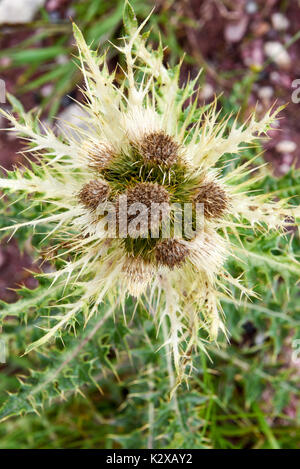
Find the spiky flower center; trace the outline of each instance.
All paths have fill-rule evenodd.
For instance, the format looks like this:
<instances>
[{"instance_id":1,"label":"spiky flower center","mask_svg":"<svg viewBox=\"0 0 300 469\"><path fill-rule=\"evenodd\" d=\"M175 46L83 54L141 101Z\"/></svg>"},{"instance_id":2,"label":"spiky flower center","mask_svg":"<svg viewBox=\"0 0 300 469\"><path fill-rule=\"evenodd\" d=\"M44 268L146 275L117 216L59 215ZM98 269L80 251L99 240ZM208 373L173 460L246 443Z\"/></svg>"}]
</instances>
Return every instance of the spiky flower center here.
<instances>
[{"instance_id":1,"label":"spiky flower center","mask_svg":"<svg viewBox=\"0 0 300 469\"><path fill-rule=\"evenodd\" d=\"M202 183L195 196L195 202L203 204L204 215L207 219L218 218L223 217L224 213L228 207L228 198L226 193L224 189L219 185L212 181Z\"/></svg>"},{"instance_id":2,"label":"spiky flower center","mask_svg":"<svg viewBox=\"0 0 300 469\"><path fill-rule=\"evenodd\" d=\"M179 145L175 142L173 138L162 131L157 131L145 135L142 140L138 145L138 148L143 158L146 163L152 163L164 166L169 168L177 161L178 155Z\"/></svg>"},{"instance_id":3,"label":"spiky flower center","mask_svg":"<svg viewBox=\"0 0 300 469\"><path fill-rule=\"evenodd\" d=\"M180 267L186 259L189 253L189 249L179 241L175 239L168 239L170 240L165 240L158 244L155 249L155 254L156 260L158 264L166 266L172 269L175 267Z\"/></svg>"},{"instance_id":4,"label":"spiky flower center","mask_svg":"<svg viewBox=\"0 0 300 469\"><path fill-rule=\"evenodd\" d=\"M104 202L108 197L110 191L110 187L105 181L99 180L93 180L83 186L78 195L80 201L86 208L91 210L95 210L99 204Z\"/></svg>"},{"instance_id":5,"label":"spiky flower center","mask_svg":"<svg viewBox=\"0 0 300 469\"><path fill-rule=\"evenodd\" d=\"M154 214L153 206L156 204L160 206L164 206L164 204L168 204L170 200L170 195L167 189L163 186L156 183L151 183L143 182L145 183L140 183L129 189L126 194L127 196L127 202L128 206L132 206L132 205L137 203L142 204L148 209L152 209L152 213ZM127 220L131 220L134 215L129 215ZM162 220L162 212L159 219Z\"/></svg>"},{"instance_id":6,"label":"spiky flower center","mask_svg":"<svg viewBox=\"0 0 300 469\"><path fill-rule=\"evenodd\" d=\"M159 204L164 203L168 203L170 199L170 195L166 188L161 185L154 183L143 182L136 185L128 189L127 194L127 199L129 204L133 204L133 203L137 202L145 204L149 209L152 203L157 203Z\"/></svg>"},{"instance_id":7,"label":"spiky flower center","mask_svg":"<svg viewBox=\"0 0 300 469\"><path fill-rule=\"evenodd\" d=\"M135 228L137 233L134 239L147 235L147 237L151 235L151 230L155 227L159 227L161 223L169 213L169 207L170 195L167 189L163 186L156 183L142 182L128 188L125 192L121 193L116 202L116 221L119 234L125 222L127 228L129 228L129 238L133 238L131 228ZM139 215L139 221L133 227L130 223L135 221L137 215ZM129 245L127 243L127 252L134 252L134 246L128 249Z\"/></svg>"},{"instance_id":8,"label":"spiky flower center","mask_svg":"<svg viewBox=\"0 0 300 469\"><path fill-rule=\"evenodd\" d=\"M189 251L185 243L181 243L175 232L175 217L170 209L176 204L182 207L187 203L192 206L192 216L189 224L195 227L196 208L197 203L202 203L204 208L204 216L206 220L217 219L223 216L228 206L228 198L224 190L217 182L207 179L206 175L200 172L195 174L191 172L186 164L179 156L182 152L180 147L173 138L162 131L156 131L145 134L140 140L128 144L117 155L104 144L87 146L95 150L90 150L88 166L102 177L101 181L96 179L84 185L79 194L79 200L87 209L94 211L100 202L109 201L115 208L117 236L123 238L122 242L126 255L137 260L143 259L147 264L167 266L171 269L181 266L188 258ZM131 231L127 231L124 236L119 236L124 218L128 227L140 213L140 204L146 209L142 221L136 224L136 228L140 228L140 232L134 236ZM167 218L170 222L170 239L166 239L162 232L162 227ZM157 227L158 231L153 237L153 227ZM186 240L191 238L183 234L181 239ZM126 200L126 209L123 204L124 196Z\"/></svg>"}]
</instances>

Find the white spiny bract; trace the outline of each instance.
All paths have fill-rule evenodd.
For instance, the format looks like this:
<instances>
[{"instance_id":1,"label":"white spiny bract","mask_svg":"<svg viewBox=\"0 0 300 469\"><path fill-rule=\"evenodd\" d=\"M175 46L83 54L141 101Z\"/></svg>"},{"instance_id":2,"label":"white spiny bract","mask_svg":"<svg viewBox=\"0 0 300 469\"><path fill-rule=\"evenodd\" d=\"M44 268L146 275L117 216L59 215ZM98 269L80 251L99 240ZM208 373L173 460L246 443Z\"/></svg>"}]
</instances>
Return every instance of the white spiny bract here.
<instances>
[{"instance_id":1,"label":"white spiny bract","mask_svg":"<svg viewBox=\"0 0 300 469\"><path fill-rule=\"evenodd\" d=\"M204 350L206 341L216 341L219 329L226 334L220 302L221 297L230 293L230 285L239 288L243 294L252 295L251 290L242 286L241 278L234 279L223 267L227 256L237 256L242 243L238 235L240 227L248 227L255 231L277 230L280 236L296 214L284 201L274 201L271 195L249 193L248 188L252 183L253 161L247 161L230 171L214 167L225 153L238 155L259 137L265 135L278 111L267 113L260 121L253 115L244 126L235 121L229 130L228 120L219 121L215 102L201 113L195 92L197 79L179 87L180 66L170 69L163 65L163 49L153 50L147 45L147 37L141 33L146 21L139 28L128 3L125 14L126 36L118 50L124 57L123 81L108 69L105 55L99 56L88 46L78 28L74 29L85 86L84 93L86 98L84 128L72 125L62 138L33 118L33 113L20 112L19 119L3 112L12 124L12 130L28 141L30 150L38 160L28 169L18 169L0 180L0 187L10 193L28 196L28 204L45 204L45 216L12 226L14 232L22 226L52 225L47 239L53 239L52 249L64 262L63 267L45 275L65 284L66 298L55 324L42 338L30 346L30 350L45 343L76 318L79 311L86 311L86 320L98 312L103 301L122 306L126 320L125 299L131 293L146 307L155 322L166 331L164 342L172 352L179 383L192 368L192 353L200 347ZM97 211L97 202L109 201L119 208L119 196L125 193L134 201L202 202L204 206L204 227L191 239L149 240L111 238L105 228L102 217ZM68 305L67 292L76 290L82 293L77 303ZM10 96L13 105L17 101Z\"/></svg>"}]
</instances>

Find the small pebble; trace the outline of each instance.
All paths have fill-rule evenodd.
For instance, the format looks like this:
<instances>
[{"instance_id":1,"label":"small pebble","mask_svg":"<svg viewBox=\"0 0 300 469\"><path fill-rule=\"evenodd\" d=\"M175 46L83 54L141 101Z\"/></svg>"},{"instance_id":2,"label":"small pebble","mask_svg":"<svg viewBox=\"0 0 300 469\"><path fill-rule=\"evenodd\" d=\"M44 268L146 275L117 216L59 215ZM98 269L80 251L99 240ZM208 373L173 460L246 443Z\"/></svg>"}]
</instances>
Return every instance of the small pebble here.
<instances>
[{"instance_id":1,"label":"small pebble","mask_svg":"<svg viewBox=\"0 0 300 469\"><path fill-rule=\"evenodd\" d=\"M49 84L48 84L44 86L43 86L41 90L41 94L43 97L47 97L50 96L53 90L53 85Z\"/></svg>"},{"instance_id":2,"label":"small pebble","mask_svg":"<svg viewBox=\"0 0 300 469\"><path fill-rule=\"evenodd\" d=\"M60 8L65 2L64 0L48 0L47 5L47 10L51 12L56 10Z\"/></svg>"},{"instance_id":3,"label":"small pebble","mask_svg":"<svg viewBox=\"0 0 300 469\"><path fill-rule=\"evenodd\" d=\"M265 43L264 48L265 54L271 59L280 67L285 68L289 68L291 64L291 60L289 55L287 51L281 43L276 41L270 41Z\"/></svg>"},{"instance_id":4,"label":"small pebble","mask_svg":"<svg viewBox=\"0 0 300 469\"><path fill-rule=\"evenodd\" d=\"M272 24L275 30L280 31L284 31L288 29L290 23L287 17L282 14L283 13L278 12L273 14L271 20L272 18Z\"/></svg>"},{"instance_id":5,"label":"small pebble","mask_svg":"<svg viewBox=\"0 0 300 469\"><path fill-rule=\"evenodd\" d=\"M11 58L7 56L4 56L0 58L0 66L6 68L4 67L9 67L11 65L12 61L12 59Z\"/></svg>"},{"instance_id":6,"label":"small pebble","mask_svg":"<svg viewBox=\"0 0 300 469\"><path fill-rule=\"evenodd\" d=\"M276 71L272 71L270 74L270 80L274 83L278 84L280 81L280 76L279 72Z\"/></svg>"},{"instance_id":7,"label":"small pebble","mask_svg":"<svg viewBox=\"0 0 300 469\"><path fill-rule=\"evenodd\" d=\"M200 96L203 100L207 100L214 96L214 90L213 86L208 83L205 83L201 89Z\"/></svg>"},{"instance_id":8,"label":"small pebble","mask_svg":"<svg viewBox=\"0 0 300 469\"><path fill-rule=\"evenodd\" d=\"M285 163L281 164L281 166L280 164L279 169L282 174L286 174L290 169L290 165Z\"/></svg>"},{"instance_id":9,"label":"small pebble","mask_svg":"<svg viewBox=\"0 0 300 469\"><path fill-rule=\"evenodd\" d=\"M262 86L258 91L258 95L260 99L265 100L270 100L274 94L274 89L270 86Z\"/></svg>"},{"instance_id":10,"label":"small pebble","mask_svg":"<svg viewBox=\"0 0 300 469\"><path fill-rule=\"evenodd\" d=\"M256 334L255 339L255 344L258 345L262 345L265 341L265 334L261 333L257 333L259 334Z\"/></svg>"},{"instance_id":11,"label":"small pebble","mask_svg":"<svg viewBox=\"0 0 300 469\"><path fill-rule=\"evenodd\" d=\"M59 65L63 65L69 62L69 58L64 54L61 54L57 56L56 61Z\"/></svg>"},{"instance_id":12,"label":"small pebble","mask_svg":"<svg viewBox=\"0 0 300 469\"><path fill-rule=\"evenodd\" d=\"M0 24L16 24L27 23L33 20L35 15L38 11L44 4L46 0L1 0L0 5Z\"/></svg>"},{"instance_id":13,"label":"small pebble","mask_svg":"<svg viewBox=\"0 0 300 469\"><path fill-rule=\"evenodd\" d=\"M252 29L253 33L256 37L260 37L263 36L269 32L270 28L270 24L266 22L260 22L258 23L253 23Z\"/></svg>"},{"instance_id":14,"label":"small pebble","mask_svg":"<svg viewBox=\"0 0 300 469\"><path fill-rule=\"evenodd\" d=\"M250 14L251 15L255 14L258 10L258 7L256 2L254 1L248 1L246 4L245 9L246 13Z\"/></svg>"},{"instance_id":15,"label":"small pebble","mask_svg":"<svg viewBox=\"0 0 300 469\"><path fill-rule=\"evenodd\" d=\"M235 21L231 21L227 23L224 30L224 34L226 42L233 43L237 42L241 40L245 34L247 29L249 18L245 15L240 18L240 19Z\"/></svg>"},{"instance_id":16,"label":"small pebble","mask_svg":"<svg viewBox=\"0 0 300 469\"><path fill-rule=\"evenodd\" d=\"M277 152L282 153L291 153L295 151L297 147L296 143L290 140L281 140L275 147Z\"/></svg>"}]
</instances>

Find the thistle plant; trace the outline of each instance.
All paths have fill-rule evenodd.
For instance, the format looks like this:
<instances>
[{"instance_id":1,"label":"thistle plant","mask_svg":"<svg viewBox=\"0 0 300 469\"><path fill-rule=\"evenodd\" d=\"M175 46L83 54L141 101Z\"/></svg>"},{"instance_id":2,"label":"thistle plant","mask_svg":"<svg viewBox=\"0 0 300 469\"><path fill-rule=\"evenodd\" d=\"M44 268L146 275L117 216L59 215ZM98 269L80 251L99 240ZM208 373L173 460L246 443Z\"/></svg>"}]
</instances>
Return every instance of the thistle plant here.
<instances>
[{"instance_id":1,"label":"thistle plant","mask_svg":"<svg viewBox=\"0 0 300 469\"><path fill-rule=\"evenodd\" d=\"M120 44L114 46L123 58L122 66L111 73L106 62L107 53L97 54L85 41L79 29L74 24L74 36L79 50L79 62L84 80L83 93L85 97L83 126L69 125L69 130L58 132L46 127L33 112L26 113L14 97L8 96L18 116L1 111L11 123L11 130L27 141L29 154L28 165L7 173L0 181L0 187L15 207L25 200L24 220L2 228L14 232L30 227L40 236L40 256L53 267L39 274L41 281L50 281L46 295L55 313L49 315L47 326L42 324L43 334L27 347L27 353L60 336L67 326L75 326L79 316L83 314L85 325L94 315L102 315L104 320L121 316L126 325L143 307L158 331L163 330L161 346L171 353L176 380L171 381L173 389L193 372L193 359L200 349L205 352L210 342L218 343L219 334L230 335L222 309L222 300L256 296L255 287L244 282L241 268L235 275L227 268L227 259L237 259L245 268L243 244L247 236L270 238L274 244L294 227L300 211L286 198L279 198L273 193L257 192L257 183L266 176L265 168L256 164L257 157L245 157L250 147L266 136L281 108L272 109L260 119L254 114L243 124L230 116L222 118L215 101L210 105L200 107L198 96L198 77L180 85L180 64L172 69L165 66L162 44L155 50L148 45L148 34L143 32L147 20L138 26L131 7L127 2L124 17L125 35ZM61 296L55 305L52 301L59 290ZM185 206L191 210L187 222ZM291 252L289 262L297 264Z\"/></svg>"}]
</instances>

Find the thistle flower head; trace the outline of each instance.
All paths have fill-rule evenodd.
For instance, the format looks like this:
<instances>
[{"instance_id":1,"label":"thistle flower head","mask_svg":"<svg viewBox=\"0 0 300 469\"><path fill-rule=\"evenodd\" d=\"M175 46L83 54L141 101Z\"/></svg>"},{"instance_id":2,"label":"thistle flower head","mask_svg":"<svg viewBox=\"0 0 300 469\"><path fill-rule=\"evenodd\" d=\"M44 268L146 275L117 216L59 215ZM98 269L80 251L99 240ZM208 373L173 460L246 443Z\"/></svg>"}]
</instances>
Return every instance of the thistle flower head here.
<instances>
[{"instance_id":1,"label":"thistle flower head","mask_svg":"<svg viewBox=\"0 0 300 469\"><path fill-rule=\"evenodd\" d=\"M155 251L156 259L158 264L164 265L172 269L175 267L178 267L184 263L188 257L189 251L187 246L183 244L179 241L175 239L169 239L163 241L156 246Z\"/></svg>"},{"instance_id":2,"label":"thistle flower head","mask_svg":"<svg viewBox=\"0 0 300 469\"><path fill-rule=\"evenodd\" d=\"M223 217L228 206L229 204L229 199L225 191L217 182L213 181L204 181L198 188L194 199L196 203L200 203L203 204L204 214L207 219L215 219Z\"/></svg>"},{"instance_id":3,"label":"thistle flower head","mask_svg":"<svg viewBox=\"0 0 300 469\"><path fill-rule=\"evenodd\" d=\"M162 130L158 131L148 133L150 134L145 134L140 142L137 142L137 148L146 163L164 166L168 168L172 166L172 164L176 162L178 158L178 154L179 146L176 142L173 137L167 134Z\"/></svg>"},{"instance_id":4,"label":"thistle flower head","mask_svg":"<svg viewBox=\"0 0 300 469\"><path fill-rule=\"evenodd\" d=\"M111 161L113 157L113 150L109 145L104 143L100 141L84 141L82 147L82 153L85 157L84 160L88 167L95 171L100 173L103 169L107 167Z\"/></svg>"},{"instance_id":5,"label":"thistle flower head","mask_svg":"<svg viewBox=\"0 0 300 469\"><path fill-rule=\"evenodd\" d=\"M168 203L170 198L169 193L166 188L162 185L155 183L142 182L134 185L127 190L127 202L130 204L136 203L140 203L144 204L147 208L151 208L151 204L155 203L159 204Z\"/></svg>"},{"instance_id":6,"label":"thistle flower head","mask_svg":"<svg viewBox=\"0 0 300 469\"><path fill-rule=\"evenodd\" d=\"M91 181L83 185L78 195L78 200L83 204L86 209L95 210L99 204L104 202L107 198L109 193L109 186L107 183L100 180L91 180Z\"/></svg>"},{"instance_id":7,"label":"thistle flower head","mask_svg":"<svg viewBox=\"0 0 300 469\"><path fill-rule=\"evenodd\" d=\"M32 150L39 159L39 165L33 164L26 174L16 170L11 179L0 179L2 188L31 195L32 204L45 205L45 216L23 223L35 227L39 224L54 225L48 235L59 239L60 255L65 261L56 271L45 274L81 292L78 302L33 346L38 346L52 337L81 311L88 308L88 317L96 312L103 301L124 302L127 295L132 294L147 306L159 328L162 321L166 323L167 336L164 341L172 349L174 365L180 382L188 368L192 369L192 351L205 346L197 331L207 331L207 339L216 340L219 330L226 332L220 301L221 294L229 294L231 286L240 288L245 295L252 292L225 271L225 259L231 255L238 256L239 238L236 231L241 225L250 229L282 231L287 224L287 217L296 216L283 201L274 201L271 196L253 194L246 191L251 185L251 167L249 161L237 165L240 151L266 133L278 111L269 112L260 121L253 115L246 124L233 123L228 130L228 121L217 122L216 102L201 113L197 99L189 100L196 92L197 79L179 85L179 66L172 70L164 67L162 47L153 52L141 32L146 22L139 27L132 13L126 16L126 37L116 49L123 55L126 65L123 82L107 69L105 54L97 56L86 43L78 27L74 29L85 86L86 130L77 129L77 138L56 136L52 130L36 124L31 114L23 113L19 122L13 115L5 114L12 124L12 129L28 140ZM235 164L229 172L220 161L224 154L237 155ZM132 11L127 1L125 9ZM152 213L153 205L157 211Z\"/></svg>"}]
</instances>

